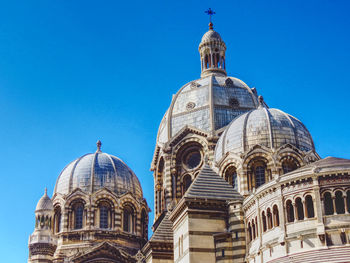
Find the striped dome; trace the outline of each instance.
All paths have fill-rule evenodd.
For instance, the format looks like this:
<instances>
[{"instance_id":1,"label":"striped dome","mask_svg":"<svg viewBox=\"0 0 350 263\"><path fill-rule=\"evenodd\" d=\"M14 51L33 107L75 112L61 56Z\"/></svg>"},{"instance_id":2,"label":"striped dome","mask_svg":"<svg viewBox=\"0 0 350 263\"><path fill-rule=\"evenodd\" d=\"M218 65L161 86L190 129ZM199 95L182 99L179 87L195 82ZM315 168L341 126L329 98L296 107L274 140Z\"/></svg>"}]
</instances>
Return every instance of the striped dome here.
<instances>
[{"instance_id":1,"label":"striped dome","mask_svg":"<svg viewBox=\"0 0 350 263\"><path fill-rule=\"evenodd\" d=\"M311 150L315 150L314 144L311 135L303 123L294 117L278 109L272 109L267 107L263 101L261 101L259 107L244 114L243 114L232 121L221 136L217 144L215 152L215 160L219 162L221 158L228 153L241 154L249 150L256 145L261 145L273 149L277 149L283 145L288 144L293 145L300 150L306 152Z\"/></svg>"},{"instance_id":2,"label":"striped dome","mask_svg":"<svg viewBox=\"0 0 350 263\"><path fill-rule=\"evenodd\" d=\"M92 193L104 187L119 195L129 192L142 199L142 189L139 180L133 172L123 161L116 157L102 152L98 150L94 153L87 154L75 160L66 166L60 174L57 180L54 192L66 195L78 188L87 193Z\"/></svg>"}]
</instances>

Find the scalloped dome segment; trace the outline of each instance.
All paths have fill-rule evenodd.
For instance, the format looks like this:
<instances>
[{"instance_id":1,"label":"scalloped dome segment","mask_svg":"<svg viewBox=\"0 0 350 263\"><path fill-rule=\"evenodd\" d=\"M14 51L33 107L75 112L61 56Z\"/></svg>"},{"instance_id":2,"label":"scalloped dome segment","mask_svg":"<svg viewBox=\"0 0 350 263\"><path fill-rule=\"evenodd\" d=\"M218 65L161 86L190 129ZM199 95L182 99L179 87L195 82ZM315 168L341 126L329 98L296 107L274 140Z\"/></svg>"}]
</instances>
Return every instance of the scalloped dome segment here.
<instances>
[{"instance_id":1,"label":"scalloped dome segment","mask_svg":"<svg viewBox=\"0 0 350 263\"><path fill-rule=\"evenodd\" d=\"M288 144L294 145L298 149L306 152L311 150L315 150L314 144L311 136L304 124L294 117L278 109L270 109L264 106L259 106L259 108L246 113L233 120L221 136L217 144L215 152L215 157L216 161L220 161L221 157L229 153L241 154L249 150L256 145L261 145L273 149L277 149L283 145Z\"/></svg>"},{"instance_id":2,"label":"scalloped dome segment","mask_svg":"<svg viewBox=\"0 0 350 263\"><path fill-rule=\"evenodd\" d=\"M46 210L53 211L54 209L52 200L51 200L47 194L47 193L46 189L45 192L43 196L42 196L38 202L36 207L35 212Z\"/></svg>"},{"instance_id":3,"label":"scalloped dome segment","mask_svg":"<svg viewBox=\"0 0 350 263\"><path fill-rule=\"evenodd\" d=\"M219 33L213 30L210 30L206 32L203 36L201 40L201 42L205 42L214 41L212 40L217 41L222 41L222 39Z\"/></svg>"},{"instance_id":4,"label":"scalloped dome segment","mask_svg":"<svg viewBox=\"0 0 350 263\"><path fill-rule=\"evenodd\" d=\"M140 198L142 198L142 189L139 181L137 177L134 173L123 161L116 157L108 154L98 151L94 153L87 154L77 159L66 166L60 174L57 180L54 193L59 193L65 195L67 195L78 188L87 193L93 193L104 187L119 195L130 192Z\"/></svg>"},{"instance_id":5,"label":"scalloped dome segment","mask_svg":"<svg viewBox=\"0 0 350 263\"><path fill-rule=\"evenodd\" d=\"M235 118L243 113L256 108L258 104L256 95L253 92L244 82L236 78L213 74L209 76L187 83L173 97L170 107L166 112L160 124L157 139L157 144L163 144L167 142L185 126L192 127L208 133L213 132L229 124Z\"/></svg>"}]
</instances>

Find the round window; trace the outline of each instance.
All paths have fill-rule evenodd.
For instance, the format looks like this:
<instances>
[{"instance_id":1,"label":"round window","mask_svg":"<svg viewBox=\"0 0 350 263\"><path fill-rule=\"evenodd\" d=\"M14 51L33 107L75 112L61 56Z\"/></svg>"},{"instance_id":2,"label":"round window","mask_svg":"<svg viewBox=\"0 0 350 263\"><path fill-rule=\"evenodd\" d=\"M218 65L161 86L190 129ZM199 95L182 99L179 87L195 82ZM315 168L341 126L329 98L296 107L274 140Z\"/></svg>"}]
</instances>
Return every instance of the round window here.
<instances>
[{"instance_id":1,"label":"round window","mask_svg":"<svg viewBox=\"0 0 350 263\"><path fill-rule=\"evenodd\" d=\"M201 155L200 152L196 151L195 151L187 154L184 159L184 163L189 169L193 169L197 167L200 163L201 159Z\"/></svg>"}]
</instances>

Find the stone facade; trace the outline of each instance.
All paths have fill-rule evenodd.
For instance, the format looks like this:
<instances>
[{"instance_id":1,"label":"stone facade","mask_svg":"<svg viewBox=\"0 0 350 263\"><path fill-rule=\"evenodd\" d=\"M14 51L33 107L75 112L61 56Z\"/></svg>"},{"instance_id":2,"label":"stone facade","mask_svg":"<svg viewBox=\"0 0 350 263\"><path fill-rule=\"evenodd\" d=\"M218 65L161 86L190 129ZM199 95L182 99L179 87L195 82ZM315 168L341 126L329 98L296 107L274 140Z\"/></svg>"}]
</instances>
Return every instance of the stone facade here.
<instances>
[{"instance_id":1,"label":"stone facade","mask_svg":"<svg viewBox=\"0 0 350 263\"><path fill-rule=\"evenodd\" d=\"M34 232L29 239L29 263L96 262L175 263L306 262L350 262L350 160L331 157L321 159L316 151L312 137L303 123L294 117L278 109L269 108L264 99L242 81L226 75L226 45L210 22L209 31L205 33L199 46L202 73L201 78L184 85L175 95L160 124L151 169L154 174L154 209L153 234L149 241L147 230L149 209L136 175L118 158L101 152L101 142L95 153L84 155L66 166L59 176L52 199L46 194L41 198L35 211L36 223Z\"/></svg>"}]
</instances>

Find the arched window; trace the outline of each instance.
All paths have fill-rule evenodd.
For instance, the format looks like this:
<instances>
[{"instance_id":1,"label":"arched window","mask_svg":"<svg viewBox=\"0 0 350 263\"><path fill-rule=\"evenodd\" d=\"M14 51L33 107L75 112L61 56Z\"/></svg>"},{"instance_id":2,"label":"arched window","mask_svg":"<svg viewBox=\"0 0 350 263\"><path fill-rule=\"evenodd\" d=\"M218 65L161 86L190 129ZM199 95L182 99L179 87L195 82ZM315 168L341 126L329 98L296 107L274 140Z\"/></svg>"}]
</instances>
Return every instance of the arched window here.
<instances>
[{"instance_id":1,"label":"arched window","mask_svg":"<svg viewBox=\"0 0 350 263\"><path fill-rule=\"evenodd\" d=\"M253 218L252 223L252 229L253 239L257 238L256 237L256 233L255 222Z\"/></svg>"},{"instance_id":2,"label":"arched window","mask_svg":"<svg viewBox=\"0 0 350 263\"><path fill-rule=\"evenodd\" d=\"M236 168L232 166L230 167L229 167L225 173L225 180L236 190L238 190L237 175Z\"/></svg>"},{"instance_id":3,"label":"arched window","mask_svg":"<svg viewBox=\"0 0 350 263\"><path fill-rule=\"evenodd\" d=\"M164 164L164 160L162 157L159 162L157 174L156 188L156 215L158 215L162 212L163 202L162 198L163 196L162 191L163 193L163 182Z\"/></svg>"},{"instance_id":4,"label":"arched window","mask_svg":"<svg viewBox=\"0 0 350 263\"><path fill-rule=\"evenodd\" d=\"M296 207L297 211L297 219L299 220L303 220L304 218L304 211L303 204L301 198L297 198L295 202Z\"/></svg>"},{"instance_id":5,"label":"arched window","mask_svg":"<svg viewBox=\"0 0 350 263\"><path fill-rule=\"evenodd\" d=\"M280 226L279 225L279 216L278 209L277 205L274 205L273 208L273 213L274 223L274 227Z\"/></svg>"},{"instance_id":6,"label":"arched window","mask_svg":"<svg viewBox=\"0 0 350 263\"><path fill-rule=\"evenodd\" d=\"M256 167L255 168L255 174L256 188L257 188L265 183L265 167L261 165L260 165Z\"/></svg>"},{"instance_id":7,"label":"arched window","mask_svg":"<svg viewBox=\"0 0 350 263\"><path fill-rule=\"evenodd\" d=\"M134 230L134 212L132 208L128 205L124 207L123 212L123 230L126 232L132 233Z\"/></svg>"},{"instance_id":8,"label":"arched window","mask_svg":"<svg viewBox=\"0 0 350 263\"><path fill-rule=\"evenodd\" d=\"M268 208L267 211L267 221L268 229L271 229L273 225L272 218L272 216L270 208Z\"/></svg>"},{"instance_id":9,"label":"arched window","mask_svg":"<svg viewBox=\"0 0 350 263\"><path fill-rule=\"evenodd\" d=\"M348 192L347 190L347 194L346 192L347 196L346 198L347 206L347 212L349 212L350 214L350 189Z\"/></svg>"},{"instance_id":10,"label":"arched window","mask_svg":"<svg viewBox=\"0 0 350 263\"><path fill-rule=\"evenodd\" d=\"M250 222L248 224L248 233L249 241L252 241L252 230Z\"/></svg>"},{"instance_id":11,"label":"arched window","mask_svg":"<svg viewBox=\"0 0 350 263\"><path fill-rule=\"evenodd\" d=\"M79 203L74 206L74 229L81 229L83 226L83 216L84 208L83 204Z\"/></svg>"},{"instance_id":12,"label":"arched window","mask_svg":"<svg viewBox=\"0 0 350 263\"><path fill-rule=\"evenodd\" d=\"M192 182L191 176L189 175L185 175L183 179L183 194L185 194L185 193L188 189L190 186Z\"/></svg>"},{"instance_id":13,"label":"arched window","mask_svg":"<svg viewBox=\"0 0 350 263\"><path fill-rule=\"evenodd\" d=\"M263 211L262 214L262 218L263 228L263 232L266 232L267 228L266 220L265 211Z\"/></svg>"},{"instance_id":14,"label":"arched window","mask_svg":"<svg viewBox=\"0 0 350 263\"><path fill-rule=\"evenodd\" d=\"M299 165L297 161L294 158L290 157L291 158L287 158L282 161L282 166L283 172L284 174L295 170L297 169Z\"/></svg>"},{"instance_id":15,"label":"arched window","mask_svg":"<svg viewBox=\"0 0 350 263\"><path fill-rule=\"evenodd\" d=\"M326 192L323 197L324 197L324 206L325 214L328 215L332 215L334 212L333 202L331 194L332 193Z\"/></svg>"},{"instance_id":16,"label":"arched window","mask_svg":"<svg viewBox=\"0 0 350 263\"><path fill-rule=\"evenodd\" d=\"M59 233L61 230L61 211L60 207L55 207L54 222L54 233Z\"/></svg>"},{"instance_id":17,"label":"arched window","mask_svg":"<svg viewBox=\"0 0 350 263\"><path fill-rule=\"evenodd\" d=\"M336 212L338 214L344 214L345 212L344 200L343 195L341 191L337 191L335 194L335 198Z\"/></svg>"},{"instance_id":18,"label":"arched window","mask_svg":"<svg viewBox=\"0 0 350 263\"><path fill-rule=\"evenodd\" d=\"M105 229L110 227L110 216L111 210L108 204L104 203L103 203L99 205L99 216L100 228L104 228Z\"/></svg>"},{"instance_id":19,"label":"arched window","mask_svg":"<svg viewBox=\"0 0 350 263\"><path fill-rule=\"evenodd\" d=\"M305 202L307 215L307 218L313 218L314 216L314 209L313 200L311 196L309 195L308 194L305 198Z\"/></svg>"},{"instance_id":20,"label":"arched window","mask_svg":"<svg viewBox=\"0 0 350 263\"><path fill-rule=\"evenodd\" d=\"M147 215L145 210L143 209L141 213L141 233L143 238L147 238L148 233L147 232Z\"/></svg>"},{"instance_id":21,"label":"arched window","mask_svg":"<svg viewBox=\"0 0 350 263\"><path fill-rule=\"evenodd\" d=\"M294 208L291 200L288 200L286 203L287 220L289 222L294 222L295 218L294 217Z\"/></svg>"},{"instance_id":22,"label":"arched window","mask_svg":"<svg viewBox=\"0 0 350 263\"><path fill-rule=\"evenodd\" d=\"M260 236L259 235L258 226L258 221L257 217L255 217L256 229L256 237Z\"/></svg>"}]
</instances>

